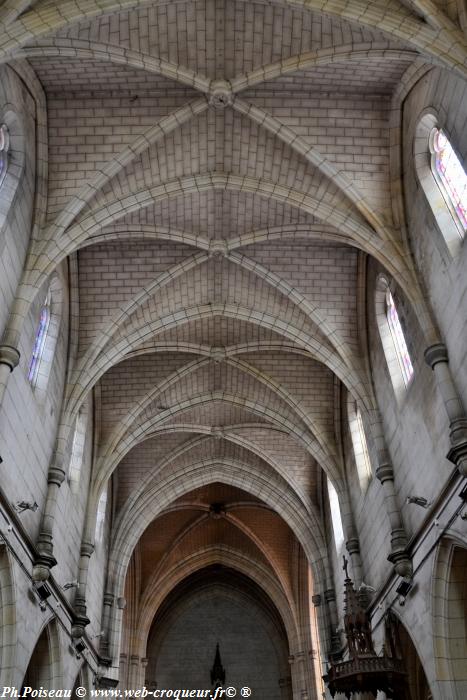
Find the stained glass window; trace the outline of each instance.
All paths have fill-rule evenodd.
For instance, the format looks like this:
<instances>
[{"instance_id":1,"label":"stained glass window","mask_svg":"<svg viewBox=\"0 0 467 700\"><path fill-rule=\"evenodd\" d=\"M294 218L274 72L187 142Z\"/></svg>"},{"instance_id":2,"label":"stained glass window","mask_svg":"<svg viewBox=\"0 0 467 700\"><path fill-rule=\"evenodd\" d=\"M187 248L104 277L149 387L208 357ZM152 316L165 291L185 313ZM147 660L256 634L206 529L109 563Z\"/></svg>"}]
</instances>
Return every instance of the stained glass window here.
<instances>
[{"instance_id":1,"label":"stained glass window","mask_svg":"<svg viewBox=\"0 0 467 700\"><path fill-rule=\"evenodd\" d=\"M8 155L10 142L9 135L8 127L3 123L0 127L0 186L3 181L7 171L8 165Z\"/></svg>"},{"instance_id":2,"label":"stained glass window","mask_svg":"<svg viewBox=\"0 0 467 700\"><path fill-rule=\"evenodd\" d=\"M414 371L411 359L408 350L395 303L389 288L386 293L386 315L397 357L406 387L408 385L413 375Z\"/></svg>"},{"instance_id":3,"label":"stained glass window","mask_svg":"<svg viewBox=\"0 0 467 700\"><path fill-rule=\"evenodd\" d=\"M463 236L467 228L467 176L462 165L443 131L439 129L434 129L432 133L432 137L433 163L435 171L441 183L443 193L448 204L454 211L462 228Z\"/></svg>"},{"instance_id":4,"label":"stained glass window","mask_svg":"<svg viewBox=\"0 0 467 700\"><path fill-rule=\"evenodd\" d=\"M34 345L29 368L28 377L30 383L34 386L36 382L39 371L40 364L50 322L50 293L48 293L40 311L39 323L37 328Z\"/></svg>"}]
</instances>

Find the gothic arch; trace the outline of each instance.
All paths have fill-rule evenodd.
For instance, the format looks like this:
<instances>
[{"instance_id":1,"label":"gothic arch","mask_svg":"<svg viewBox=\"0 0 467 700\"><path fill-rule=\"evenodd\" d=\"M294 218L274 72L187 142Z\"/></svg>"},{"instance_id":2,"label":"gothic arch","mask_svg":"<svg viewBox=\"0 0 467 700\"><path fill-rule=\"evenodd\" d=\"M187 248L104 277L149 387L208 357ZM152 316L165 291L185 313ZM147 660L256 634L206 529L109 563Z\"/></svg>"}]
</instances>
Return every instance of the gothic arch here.
<instances>
[{"instance_id":1,"label":"gothic arch","mask_svg":"<svg viewBox=\"0 0 467 700\"><path fill-rule=\"evenodd\" d=\"M40 688L42 686L46 689L60 689L62 686L62 681L60 651L60 641L56 621L52 618L43 628L39 636L33 649L22 685L24 687Z\"/></svg>"},{"instance_id":2,"label":"gothic arch","mask_svg":"<svg viewBox=\"0 0 467 700\"><path fill-rule=\"evenodd\" d=\"M447 537L442 540L439 545L436 558L432 590L433 610L433 647L437 676L450 678L451 691L456 699L460 700L464 697L467 686L467 674L465 662L467 651L467 550L466 543Z\"/></svg>"}]
</instances>

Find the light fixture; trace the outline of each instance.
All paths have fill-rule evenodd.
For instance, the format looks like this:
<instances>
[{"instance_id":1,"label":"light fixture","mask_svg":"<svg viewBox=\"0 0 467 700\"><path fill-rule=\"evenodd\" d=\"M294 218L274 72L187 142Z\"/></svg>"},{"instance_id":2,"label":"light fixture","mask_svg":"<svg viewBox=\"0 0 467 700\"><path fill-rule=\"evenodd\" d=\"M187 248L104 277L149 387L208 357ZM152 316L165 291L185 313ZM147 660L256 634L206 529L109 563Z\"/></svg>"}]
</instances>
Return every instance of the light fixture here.
<instances>
[{"instance_id":1,"label":"light fixture","mask_svg":"<svg viewBox=\"0 0 467 700\"><path fill-rule=\"evenodd\" d=\"M406 598L412 589L413 585L412 580L408 578L403 578L396 589L396 592L399 596L398 601L401 606L405 605Z\"/></svg>"},{"instance_id":2,"label":"light fixture","mask_svg":"<svg viewBox=\"0 0 467 700\"><path fill-rule=\"evenodd\" d=\"M65 583L62 587L63 590L68 590L72 588L79 588L79 582L76 580L73 581Z\"/></svg>"},{"instance_id":3,"label":"light fixture","mask_svg":"<svg viewBox=\"0 0 467 700\"><path fill-rule=\"evenodd\" d=\"M28 501L20 501L13 505L14 510L19 513L21 513L27 510L30 510L34 512L38 509L38 505L35 501L32 503Z\"/></svg>"},{"instance_id":4,"label":"light fixture","mask_svg":"<svg viewBox=\"0 0 467 700\"><path fill-rule=\"evenodd\" d=\"M407 505L408 504L414 504L420 506L424 508L428 508L431 504L433 502L429 502L426 498L418 496L408 496L406 500Z\"/></svg>"},{"instance_id":5,"label":"light fixture","mask_svg":"<svg viewBox=\"0 0 467 700\"><path fill-rule=\"evenodd\" d=\"M40 600L43 601L47 600L51 595L51 591L49 587L44 581L33 582L33 589L36 593Z\"/></svg>"}]
</instances>

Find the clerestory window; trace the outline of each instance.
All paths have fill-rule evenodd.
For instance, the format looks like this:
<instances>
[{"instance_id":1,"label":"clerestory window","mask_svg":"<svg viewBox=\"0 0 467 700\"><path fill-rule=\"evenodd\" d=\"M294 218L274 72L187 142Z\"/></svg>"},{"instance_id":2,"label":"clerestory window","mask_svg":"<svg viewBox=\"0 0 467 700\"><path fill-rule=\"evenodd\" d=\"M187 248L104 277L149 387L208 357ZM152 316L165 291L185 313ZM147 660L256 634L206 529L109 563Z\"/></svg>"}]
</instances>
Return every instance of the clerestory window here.
<instances>
[{"instance_id":1,"label":"clerestory window","mask_svg":"<svg viewBox=\"0 0 467 700\"><path fill-rule=\"evenodd\" d=\"M0 187L3 182L8 168L9 153L10 143L9 132L8 128L4 123L0 127Z\"/></svg>"},{"instance_id":2,"label":"clerestory window","mask_svg":"<svg viewBox=\"0 0 467 700\"><path fill-rule=\"evenodd\" d=\"M77 416L73 438L69 472L69 479L72 492L76 494L79 489L79 485L84 455L85 440L86 432L86 421L87 417L85 411L80 411Z\"/></svg>"},{"instance_id":3,"label":"clerestory window","mask_svg":"<svg viewBox=\"0 0 467 700\"><path fill-rule=\"evenodd\" d=\"M32 387L35 387L39 375L39 371L49 328L51 315L51 295L49 290L42 305L40 312L38 325L36 331L33 349L29 366L28 377Z\"/></svg>"},{"instance_id":4,"label":"clerestory window","mask_svg":"<svg viewBox=\"0 0 467 700\"><path fill-rule=\"evenodd\" d=\"M371 463L363 420L361 412L355 401L350 401L348 410L349 424L353 447L356 466L361 489L364 493L372 477L372 468Z\"/></svg>"},{"instance_id":5,"label":"clerestory window","mask_svg":"<svg viewBox=\"0 0 467 700\"><path fill-rule=\"evenodd\" d=\"M107 507L108 491L107 485L103 490L100 496L98 503L96 519L95 536L95 542L102 542L104 531L104 526L106 514Z\"/></svg>"},{"instance_id":6,"label":"clerestory window","mask_svg":"<svg viewBox=\"0 0 467 700\"><path fill-rule=\"evenodd\" d=\"M459 236L463 238L467 229L467 175L449 140L444 132L438 128L433 128L430 137L430 148L432 155L432 171L446 203L458 227Z\"/></svg>"},{"instance_id":7,"label":"clerestory window","mask_svg":"<svg viewBox=\"0 0 467 700\"><path fill-rule=\"evenodd\" d=\"M345 540L341 515L338 496L337 492L329 478L327 480L328 495L334 539L337 553L339 554L341 548Z\"/></svg>"},{"instance_id":8,"label":"clerestory window","mask_svg":"<svg viewBox=\"0 0 467 700\"><path fill-rule=\"evenodd\" d=\"M410 382L414 372L413 366L407 346L394 299L389 287L386 292L386 317L394 346L395 352L404 382L406 387Z\"/></svg>"}]
</instances>

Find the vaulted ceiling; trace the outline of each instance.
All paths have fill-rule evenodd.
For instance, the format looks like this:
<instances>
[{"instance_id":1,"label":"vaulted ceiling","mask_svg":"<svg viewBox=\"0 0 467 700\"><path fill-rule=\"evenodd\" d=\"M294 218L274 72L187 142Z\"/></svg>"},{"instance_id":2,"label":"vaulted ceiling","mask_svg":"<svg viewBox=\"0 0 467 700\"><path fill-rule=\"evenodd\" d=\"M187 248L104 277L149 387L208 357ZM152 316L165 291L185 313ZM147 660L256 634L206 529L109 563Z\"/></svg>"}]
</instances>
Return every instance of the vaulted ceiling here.
<instances>
[{"instance_id":1,"label":"vaulted ceiling","mask_svg":"<svg viewBox=\"0 0 467 700\"><path fill-rule=\"evenodd\" d=\"M46 201L41 235L31 259L31 285L69 256L77 262L76 295L79 305L77 356L67 389L66 411L73 418L89 391L94 390L99 430L92 489L95 504L105 483L113 474L116 516L112 542L116 573L123 574L138 540L141 559L159 567L162 556L186 556L198 543L193 523L206 540L251 550L251 558L262 562L261 541L271 555L267 561L288 596L288 572L280 554L291 531L317 562L325 539L321 507L323 469L336 483L343 477L339 425L342 385L367 409L374 402L365 361L362 292L366 255L386 268L413 302L421 296L407 262L407 248L398 218L397 155L400 105L407 89L435 63L466 75L467 61L456 4L426 0L244 2L240 0L202 0L190 2L12 0L1 7L0 16L9 20L0 39L2 60L26 59L45 90L49 155ZM209 519L209 484L222 483L229 493L210 495L232 505L222 525ZM262 519L254 527L246 522L262 509Z\"/></svg>"}]
</instances>

